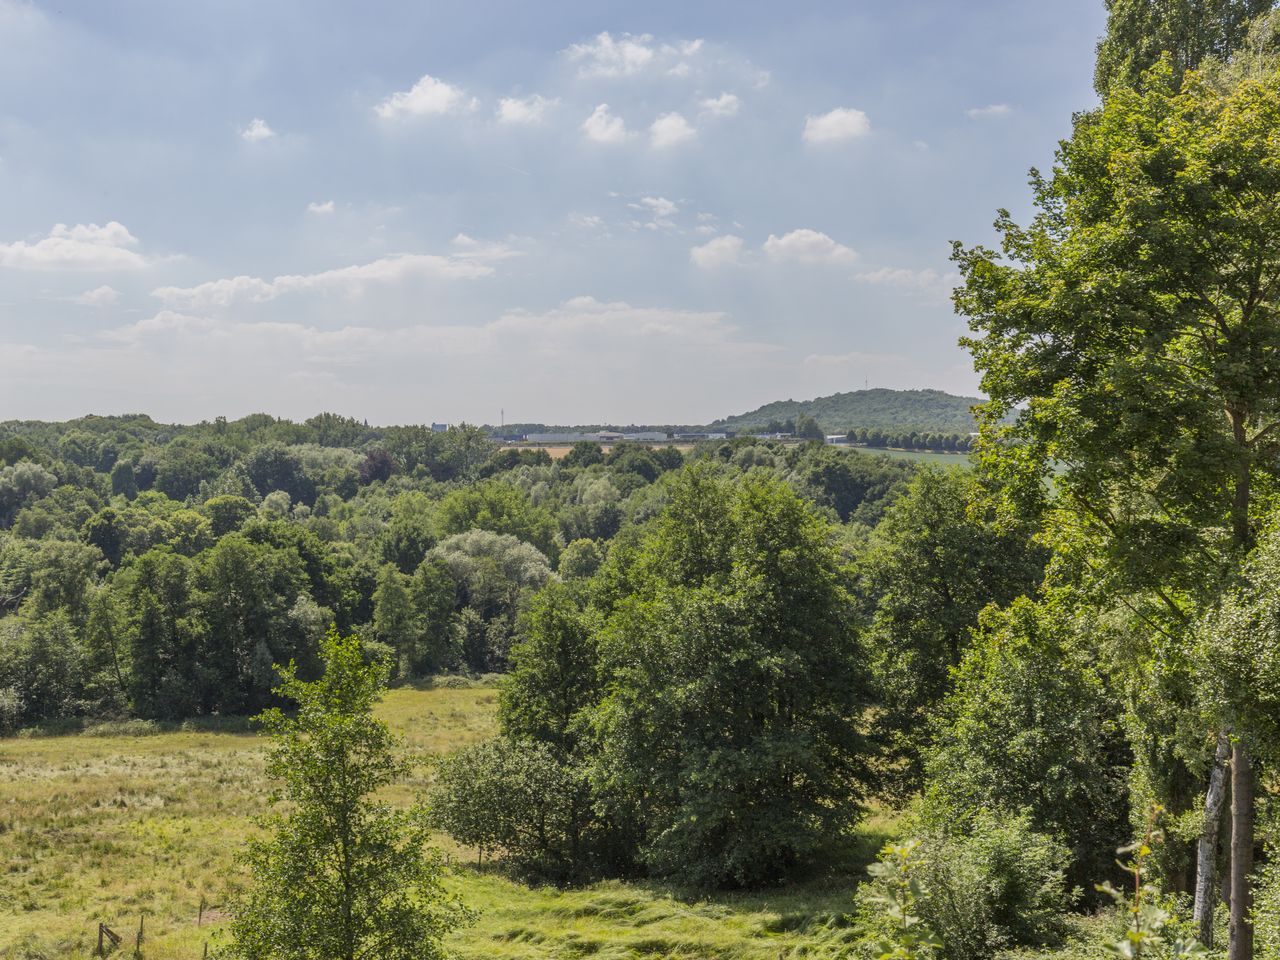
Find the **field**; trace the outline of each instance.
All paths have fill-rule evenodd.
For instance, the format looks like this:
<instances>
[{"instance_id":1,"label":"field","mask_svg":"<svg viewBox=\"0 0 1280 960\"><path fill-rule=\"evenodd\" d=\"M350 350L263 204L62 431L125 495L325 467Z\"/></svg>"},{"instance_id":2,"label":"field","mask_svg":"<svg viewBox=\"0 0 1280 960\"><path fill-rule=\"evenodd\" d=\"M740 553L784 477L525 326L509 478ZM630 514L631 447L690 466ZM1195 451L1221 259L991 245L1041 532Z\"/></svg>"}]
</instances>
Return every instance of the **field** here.
<instances>
[{"instance_id":1,"label":"field","mask_svg":"<svg viewBox=\"0 0 1280 960\"><path fill-rule=\"evenodd\" d=\"M228 892L239 878L235 855L252 829L248 817L264 808L263 742L252 734L195 729L158 731L136 722L67 735L0 739L0 958L87 957L96 945L99 921L126 936L127 954L144 914L144 958L200 958L206 943L216 950ZM855 840L845 874L779 890L701 898L650 884L611 882L572 891L524 887L473 861L474 852L441 843L458 869L450 883L480 915L477 923L456 935L454 947L465 958L739 958L818 957L835 955L848 933L842 921L861 867L887 836L891 820L872 817ZM486 736L494 730L494 689L391 690L379 709L415 756L439 755ZM428 770L397 791L401 800L427 784Z\"/></svg>"},{"instance_id":2,"label":"field","mask_svg":"<svg viewBox=\"0 0 1280 960\"><path fill-rule=\"evenodd\" d=\"M860 452L870 455L884 455L892 457L911 460L921 463L939 467L961 466L966 467L970 466L971 462L968 454L947 453L930 451L858 447L854 447Z\"/></svg>"}]
</instances>

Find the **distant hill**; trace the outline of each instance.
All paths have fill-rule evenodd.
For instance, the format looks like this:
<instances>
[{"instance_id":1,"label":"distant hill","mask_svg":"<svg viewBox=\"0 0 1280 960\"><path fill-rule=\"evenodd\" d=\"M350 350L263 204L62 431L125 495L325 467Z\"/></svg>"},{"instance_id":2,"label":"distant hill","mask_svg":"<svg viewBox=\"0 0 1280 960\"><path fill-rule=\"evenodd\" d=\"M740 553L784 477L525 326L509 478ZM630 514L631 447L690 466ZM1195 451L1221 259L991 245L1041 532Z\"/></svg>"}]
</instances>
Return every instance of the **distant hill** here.
<instances>
[{"instance_id":1,"label":"distant hill","mask_svg":"<svg viewBox=\"0 0 1280 960\"><path fill-rule=\"evenodd\" d=\"M835 433L860 428L886 430L962 434L977 430L970 408L983 402L981 398L956 396L937 390L897 390L879 388L839 393L806 401L775 401L750 412L719 420L710 425L715 430L765 430L772 423L781 423L802 415L813 416L826 432Z\"/></svg>"}]
</instances>

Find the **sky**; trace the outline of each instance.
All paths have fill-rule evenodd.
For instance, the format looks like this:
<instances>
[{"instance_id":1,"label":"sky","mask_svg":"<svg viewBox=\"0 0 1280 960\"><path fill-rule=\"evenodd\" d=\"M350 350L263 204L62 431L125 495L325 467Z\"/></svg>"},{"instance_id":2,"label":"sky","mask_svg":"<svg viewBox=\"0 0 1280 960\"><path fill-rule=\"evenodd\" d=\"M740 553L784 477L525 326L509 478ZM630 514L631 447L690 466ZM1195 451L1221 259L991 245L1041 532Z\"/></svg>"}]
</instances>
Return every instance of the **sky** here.
<instances>
[{"instance_id":1,"label":"sky","mask_svg":"<svg viewBox=\"0 0 1280 960\"><path fill-rule=\"evenodd\" d=\"M957 340L967 329L951 308L950 240L990 243L997 208L1028 214L1027 169L1048 166L1076 111L1093 107L1092 51L1105 22L1102 0L906 0L637 2L196 0L0 0L0 419L63 419L91 413L141 413L180 423L259 412L302 419L324 409L379 422L700 423L785 398L804 399L867 386L978 392L978 379Z\"/></svg>"}]
</instances>

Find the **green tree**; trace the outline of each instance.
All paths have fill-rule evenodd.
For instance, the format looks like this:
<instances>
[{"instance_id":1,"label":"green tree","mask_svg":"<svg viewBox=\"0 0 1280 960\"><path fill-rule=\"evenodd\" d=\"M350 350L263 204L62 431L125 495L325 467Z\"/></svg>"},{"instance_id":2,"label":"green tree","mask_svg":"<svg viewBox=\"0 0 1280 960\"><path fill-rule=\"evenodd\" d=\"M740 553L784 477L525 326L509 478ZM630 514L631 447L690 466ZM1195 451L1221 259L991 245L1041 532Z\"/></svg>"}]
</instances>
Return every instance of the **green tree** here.
<instances>
[{"instance_id":1,"label":"green tree","mask_svg":"<svg viewBox=\"0 0 1280 960\"><path fill-rule=\"evenodd\" d=\"M432 794L433 822L460 843L478 848L480 854L499 853L517 870L532 879L562 883L589 876L598 825L592 809L589 785L581 768L567 763L548 744L500 737L460 750L442 762Z\"/></svg>"},{"instance_id":2,"label":"green tree","mask_svg":"<svg viewBox=\"0 0 1280 960\"><path fill-rule=\"evenodd\" d=\"M598 600L608 612L600 643L601 672L608 689L593 723L599 740L592 773L600 805L639 836L639 855L652 871L701 884L754 884L782 877L804 863L855 820L865 785L867 752L858 721L867 702L842 568L827 525L784 484L768 478L730 481L705 464L686 469L669 489L669 504L636 548L611 552Z\"/></svg>"},{"instance_id":3,"label":"green tree","mask_svg":"<svg viewBox=\"0 0 1280 960\"><path fill-rule=\"evenodd\" d=\"M510 535L533 545L554 561L558 555L558 546L555 539L556 523L548 512L531 504L527 496L518 487L496 480L489 480L453 491L439 502L436 515L439 532L446 536L479 529Z\"/></svg>"},{"instance_id":4,"label":"green tree","mask_svg":"<svg viewBox=\"0 0 1280 960\"><path fill-rule=\"evenodd\" d=\"M876 728L897 764L889 784L903 795L920 787L920 757L934 737L930 719L952 686L951 670L960 663L982 610L990 604L1007 604L1016 597L1034 592L1043 578L1045 552L1031 543L1034 526L1025 522L999 529L968 509L979 500L979 480L970 470L925 468L918 473L876 527L859 563L861 600L868 623L863 645L877 681L879 706Z\"/></svg>"},{"instance_id":5,"label":"green tree","mask_svg":"<svg viewBox=\"0 0 1280 960\"><path fill-rule=\"evenodd\" d=\"M1098 44L1094 86L1101 97L1105 97L1118 88L1135 88L1141 86L1145 74L1165 55L1169 56L1174 80L1179 81L1187 71L1195 70L1207 59L1225 60L1243 43L1250 20L1274 7L1274 0L1115 0L1105 0L1108 14L1106 32Z\"/></svg>"},{"instance_id":6,"label":"green tree","mask_svg":"<svg viewBox=\"0 0 1280 960\"><path fill-rule=\"evenodd\" d=\"M422 675L458 667L461 653L457 640L455 608L457 587L447 564L437 558L427 558L420 564L414 573L410 586L410 594L416 617L417 639L409 654L409 669L413 675Z\"/></svg>"},{"instance_id":7,"label":"green tree","mask_svg":"<svg viewBox=\"0 0 1280 960\"><path fill-rule=\"evenodd\" d=\"M408 578L397 570L393 564L385 564L379 572L373 599L374 609L374 633L378 641L387 645L396 651L401 671L409 674L411 655L417 639L417 618L411 601Z\"/></svg>"},{"instance_id":8,"label":"green tree","mask_svg":"<svg viewBox=\"0 0 1280 960\"><path fill-rule=\"evenodd\" d=\"M584 579L593 575L603 561L602 551L595 541L590 539L581 538L570 541L561 553L557 569L560 576L569 579Z\"/></svg>"},{"instance_id":9,"label":"green tree","mask_svg":"<svg viewBox=\"0 0 1280 960\"><path fill-rule=\"evenodd\" d=\"M562 758L574 753L578 733L572 728L580 711L597 703L600 693L595 633L591 616L582 610L568 587L552 581L536 596L522 620L524 638L511 649L512 670L504 680L501 689L499 715L504 733L518 739L528 739L548 743Z\"/></svg>"},{"instance_id":10,"label":"green tree","mask_svg":"<svg viewBox=\"0 0 1280 960\"><path fill-rule=\"evenodd\" d=\"M206 501L202 508L210 522L212 534L216 539L238 529L257 512L253 503L245 497L225 494L213 497Z\"/></svg>"},{"instance_id":11,"label":"green tree","mask_svg":"<svg viewBox=\"0 0 1280 960\"><path fill-rule=\"evenodd\" d=\"M1112 873L1115 849L1128 840L1127 779L1131 763L1118 699L1090 664L1090 645L1072 611L1062 602L1035 603L1024 596L1005 609L987 608L977 635L956 671L955 689L942 706L937 741L927 757L926 803L936 823L965 824L982 810L1026 815L1033 830L1063 840L1072 852L1072 881L1085 888Z\"/></svg>"},{"instance_id":12,"label":"green tree","mask_svg":"<svg viewBox=\"0 0 1280 960\"><path fill-rule=\"evenodd\" d=\"M317 682L302 682L293 667L280 668L282 682L276 693L298 703L296 716L272 709L258 717L272 739L266 771L279 785L271 800L285 810L262 818L268 837L251 842L245 858L253 879L233 910L231 953L246 960L356 960L362 958L418 960L447 957L443 938L468 917L458 902L443 889L440 857L430 848L427 812L421 804L399 811L373 798L377 791L406 776L410 764L396 756L394 735L372 713L385 679L378 667L366 665L357 640L332 633L323 643L324 674Z\"/></svg>"},{"instance_id":13,"label":"green tree","mask_svg":"<svg viewBox=\"0 0 1280 960\"><path fill-rule=\"evenodd\" d=\"M1010 515L1045 498L1054 463L1060 507L1049 525L1098 590L1133 607L1153 638L1152 665L1185 660L1185 627L1239 566L1254 540L1260 507L1255 493L1274 483L1280 463L1280 323L1280 124L1280 75L1243 82L1221 95L1190 74L1177 94L1167 67L1145 93L1115 90L1099 111L1077 117L1073 136L1061 145L1052 177L1032 177L1037 216L1025 229L1000 214L1003 256L981 247L955 250L965 283L956 298L974 333L967 341L991 401L982 408L981 458L1005 480ZM1231 872L1232 960L1252 955L1249 920L1254 778L1247 744L1238 740L1232 748L1233 850ZM1200 859L1199 881L1212 886L1212 861Z\"/></svg>"},{"instance_id":14,"label":"green tree","mask_svg":"<svg viewBox=\"0 0 1280 960\"><path fill-rule=\"evenodd\" d=\"M796 417L793 433L796 437L803 440L810 440L825 441L825 433L816 419L804 414Z\"/></svg>"}]
</instances>

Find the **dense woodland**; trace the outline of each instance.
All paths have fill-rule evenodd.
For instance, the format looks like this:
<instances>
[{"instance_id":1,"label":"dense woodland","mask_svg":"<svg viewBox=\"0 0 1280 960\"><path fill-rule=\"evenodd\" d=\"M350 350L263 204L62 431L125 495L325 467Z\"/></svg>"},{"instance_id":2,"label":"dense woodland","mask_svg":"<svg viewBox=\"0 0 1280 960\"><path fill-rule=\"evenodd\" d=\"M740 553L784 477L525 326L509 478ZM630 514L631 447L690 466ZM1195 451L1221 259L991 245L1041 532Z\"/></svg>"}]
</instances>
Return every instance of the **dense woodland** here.
<instances>
[{"instance_id":1,"label":"dense woodland","mask_svg":"<svg viewBox=\"0 0 1280 960\"><path fill-rule=\"evenodd\" d=\"M156 718L253 713L265 705L274 682L273 664L297 660L303 671L314 670L319 641L331 624L394 661L398 678L419 678L441 671L503 672L530 599L551 580L590 577L619 536L624 539L663 509L685 456L673 448L581 444L555 464L545 452L501 448L475 427L370 429L355 421L324 414L300 425L263 416L189 427L160 426L145 418L88 418L63 424L6 424L0 446L0 699L4 729L84 717L135 715ZM746 440L710 446L692 455L733 476L755 471L784 479L847 531L851 543L864 538L909 479L911 468L903 463L850 455L815 444L801 447Z\"/></svg>"}]
</instances>

